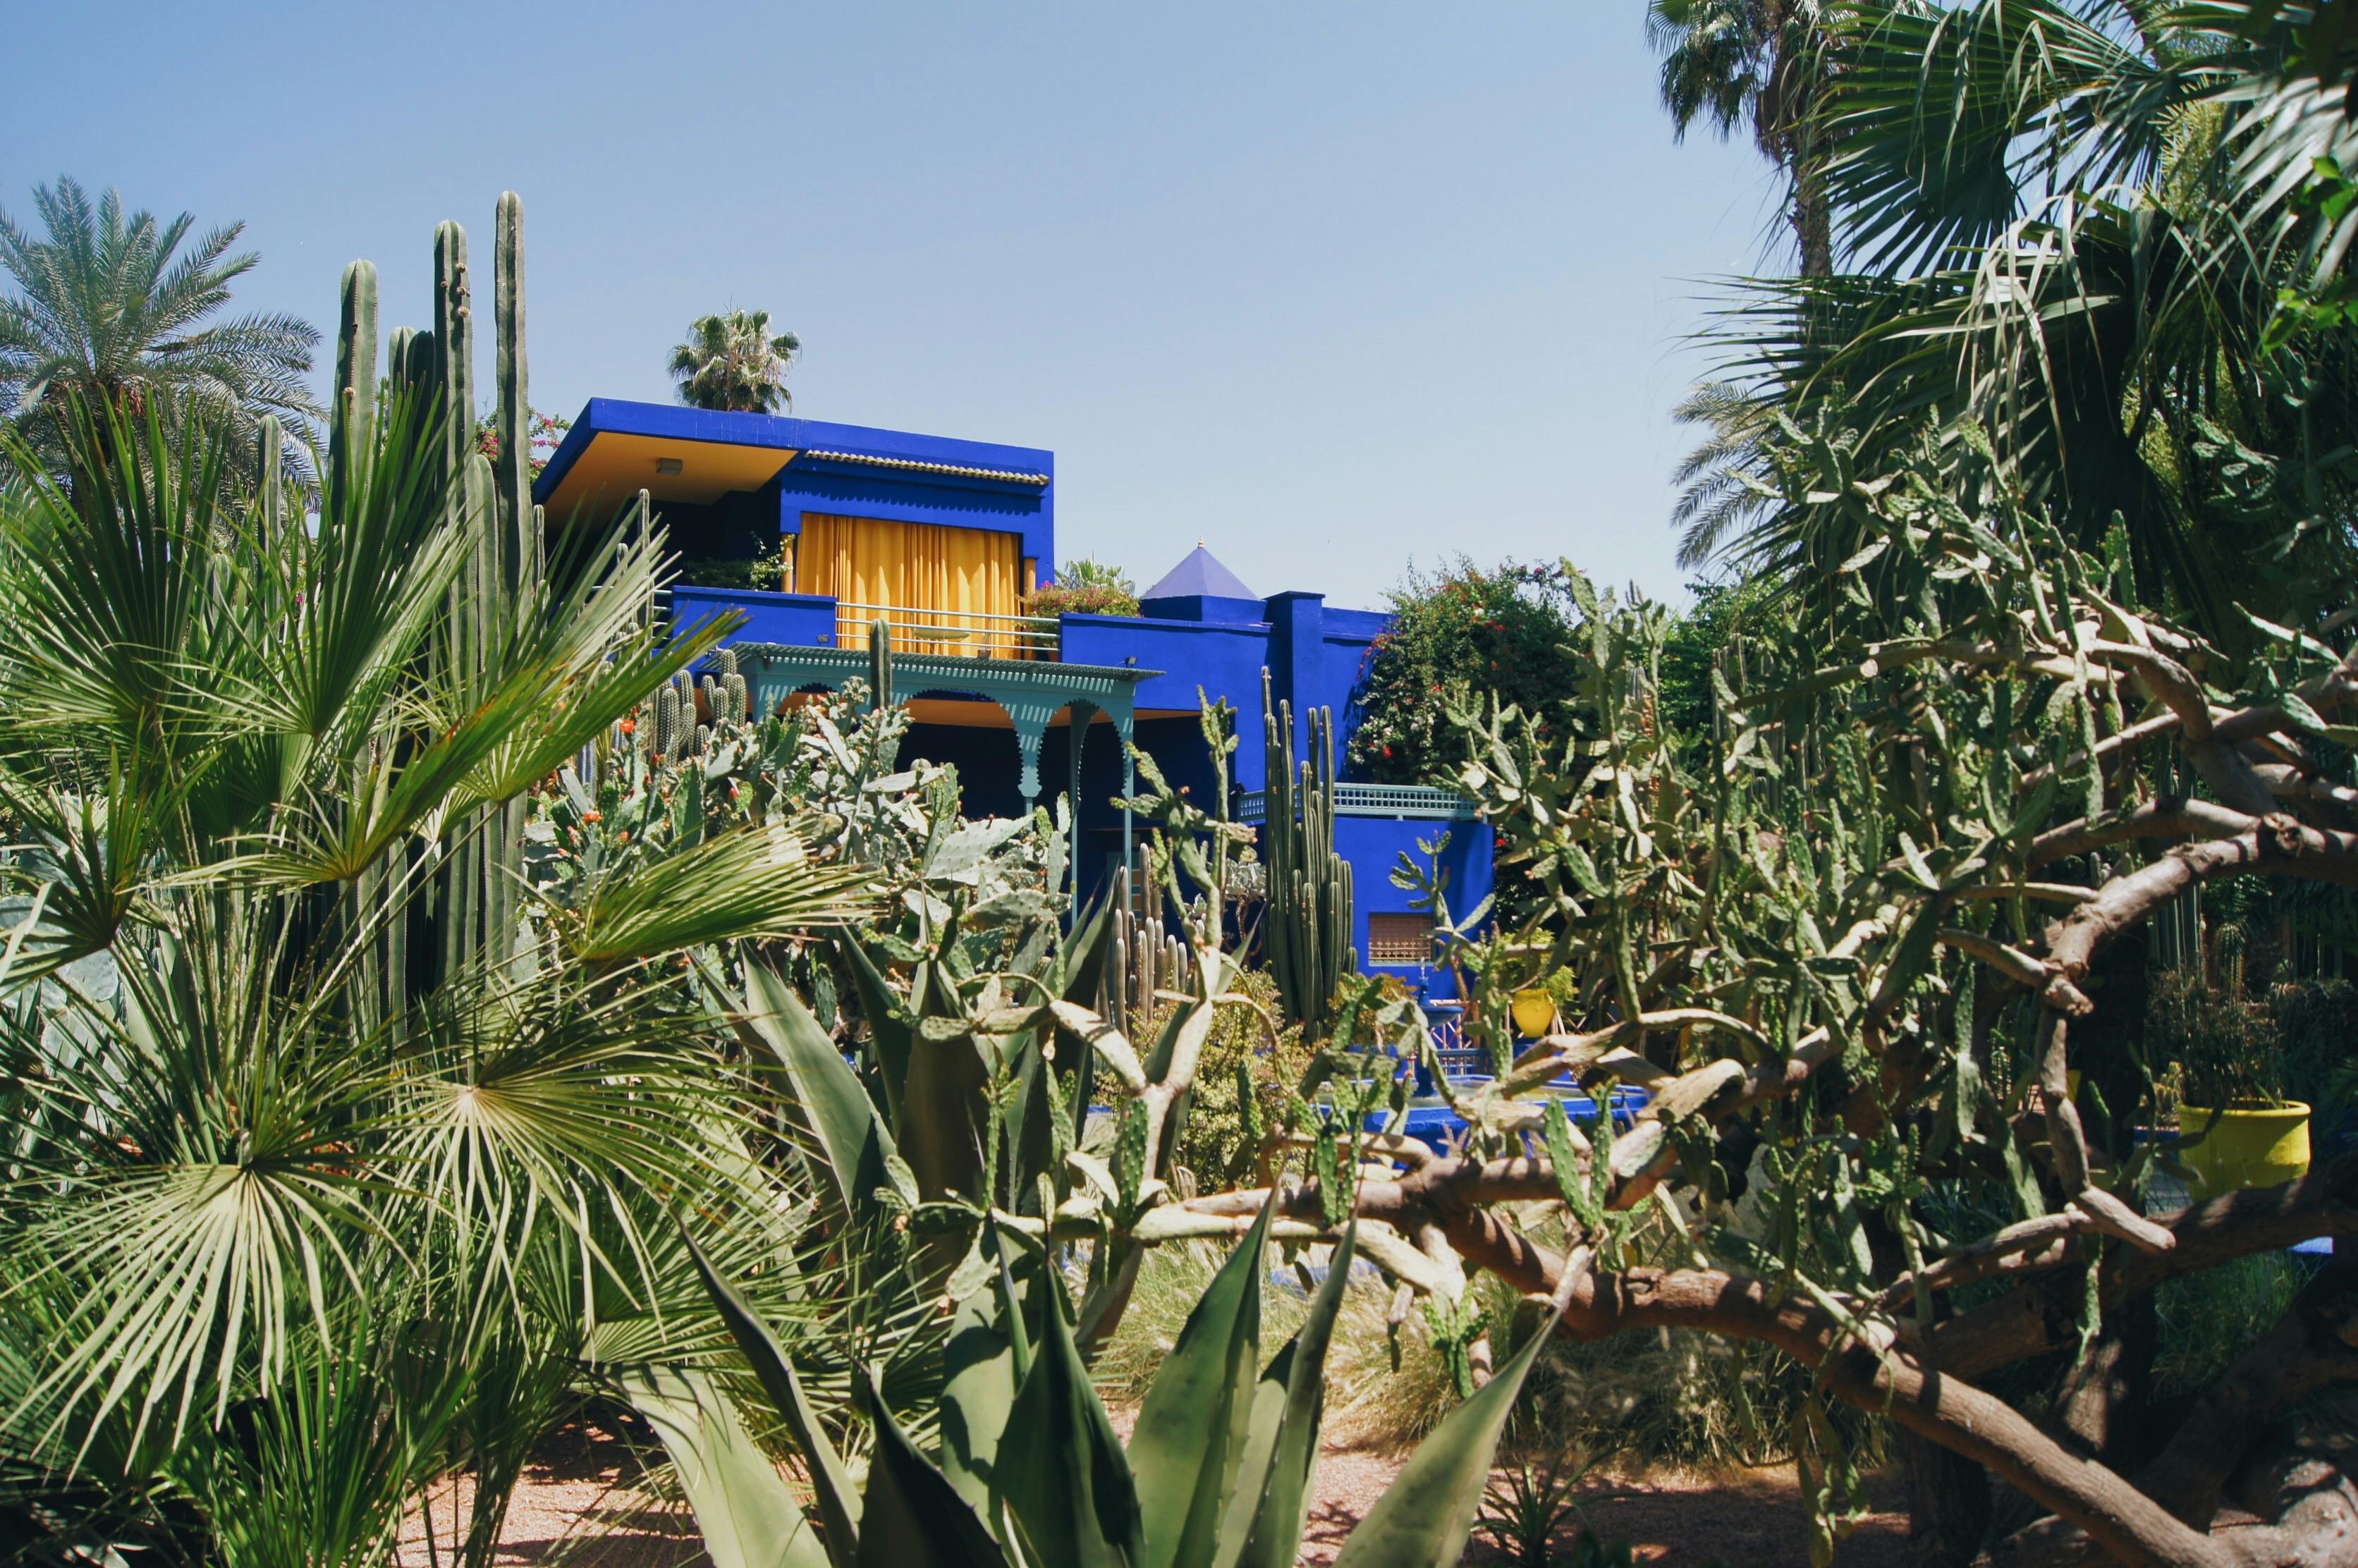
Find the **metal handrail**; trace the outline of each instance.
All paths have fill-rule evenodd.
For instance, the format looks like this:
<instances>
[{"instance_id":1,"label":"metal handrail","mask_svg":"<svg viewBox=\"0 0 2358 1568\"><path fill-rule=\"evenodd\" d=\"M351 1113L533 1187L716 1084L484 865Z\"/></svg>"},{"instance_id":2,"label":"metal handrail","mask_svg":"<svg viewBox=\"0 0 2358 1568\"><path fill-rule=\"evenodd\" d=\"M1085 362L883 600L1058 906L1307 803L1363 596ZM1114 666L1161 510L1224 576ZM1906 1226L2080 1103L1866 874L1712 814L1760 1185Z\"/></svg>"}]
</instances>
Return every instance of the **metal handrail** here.
<instances>
[{"instance_id":1,"label":"metal handrail","mask_svg":"<svg viewBox=\"0 0 2358 1568\"><path fill-rule=\"evenodd\" d=\"M1055 617L1030 616L922 607L872 604L838 600L837 605L837 637L838 647L864 647L870 624L878 618L885 619L899 647L904 638L909 645L903 651L1054 660L1059 654L1059 624Z\"/></svg>"}]
</instances>

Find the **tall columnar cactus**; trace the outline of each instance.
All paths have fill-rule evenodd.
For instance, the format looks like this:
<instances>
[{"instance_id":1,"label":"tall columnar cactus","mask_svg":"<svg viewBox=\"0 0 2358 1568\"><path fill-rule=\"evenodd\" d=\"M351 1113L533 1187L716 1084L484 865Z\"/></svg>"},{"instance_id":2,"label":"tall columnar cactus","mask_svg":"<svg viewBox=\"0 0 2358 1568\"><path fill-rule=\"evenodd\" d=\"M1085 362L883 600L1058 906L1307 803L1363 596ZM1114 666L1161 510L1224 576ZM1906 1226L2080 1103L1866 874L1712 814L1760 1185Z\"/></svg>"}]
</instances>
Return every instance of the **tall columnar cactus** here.
<instances>
[{"instance_id":1,"label":"tall columnar cactus","mask_svg":"<svg viewBox=\"0 0 2358 1568\"><path fill-rule=\"evenodd\" d=\"M260 499L261 520L265 537L276 541L282 535L285 525L286 477L283 469L283 429L276 416L265 414L259 421L256 494Z\"/></svg>"},{"instance_id":2,"label":"tall columnar cactus","mask_svg":"<svg viewBox=\"0 0 2358 1568\"><path fill-rule=\"evenodd\" d=\"M1193 985L1191 952L1184 937L1153 914L1141 914L1133 905L1129 871L1118 872L1110 935L1110 954L1098 996L1098 1011L1126 1031L1136 1033L1150 1027L1157 992L1184 991Z\"/></svg>"},{"instance_id":3,"label":"tall columnar cactus","mask_svg":"<svg viewBox=\"0 0 2358 1568\"><path fill-rule=\"evenodd\" d=\"M1291 703L1276 703L1264 669L1265 779L1262 855L1267 870L1267 937L1269 963L1285 1014L1316 1037L1328 1023L1332 1000L1341 977L1354 970L1352 869L1334 849L1335 787L1332 713L1324 708L1309 712L1308 759L1296 765Z\"/></svg>"},{"instance_id":4,"label":"tall columnar cactus","mask_svg":"<svg viewBox=\"0 0 2358 1568\"><path fill-rule=\"evenodd\" d=\"M370 452L373 442L376 393L378 284L374 265L363 260L349 264L343 275L341 291L336 360L336 402L330 412L330 478L339 499L357 456Z\"/></svg>"},{"instance_id":5,"label":"tall columnar cactus","mask_svg":"<svg viewBox=\"0 0 2358 1568\"><path fill-rule=\"evenodd\" d=\"M465 232L454 222L438 225L433 244L433 328L394 330L384 341L384 373L396 395L423 404L442 422L438 466L451 524L470 543L431 653L435 683L456 702L471 702L492 683L537 592L544 557L541 512L531 502L521 203L512 192L498 203L495 265L499 458L496 464L478 449L473 386L471 300ZM409 897L411 849L400 846L363 880L358 907L383 931L366 978L371 1007L404 1007L412 975L411 937L431 957L416 977L424 980L511 956L526 808L521 799L449 825L449 839L422 908ZM374 266L360 261L345 271L340 310L329 471L329 504L338 504L345 479L377 440L378 287Z\"/></svg>"},{"instance_id":6,"label":"tall columnar cactus","mask_svg":"<svg viewBox=\"0 0 2358 1568\"><path fill-rule=\"evenodd\" d=\"M2239 1002L2244 998L2246 984L2246 938L2243 925L2231 922L2222 922L2213 939L2217 963L2217 982L2219 989Z\"/></svg>"},{"instance_id":7,"label":"tall columnar cactus","mask_svg":"<svg viewBox=\"0 0 2358 1568\"><path fill-rule=\"evenodd\" d=\"M892 650L890 623L886 618L879 617L871 622L869 637L870 677L871 708L880 710L892 705L893 698L892 685L891 655Z\"/></svg>"},{"instance_id":8,"label":"tall columnar cactus","mask_svg":"<svg viewBox=\"0 0 2358 1568\"><path fill-rule=\"evenodd\" d=\"M490 475L497 506L477 513L492 545L485 556L495 563L481 586L486 608L504 638L520 634L519 608L536 602L543 557L539 514L532 497L530 413L525 334L524 239L521 197L513 191L502 193L496 207L494 263L496 416L497 455ZM519 884L512 871L521 871L529 807L520 795L494 813L496 862L486 867L484 889L491 919L488 930L496 956L505 958L514 944Z\"/></svg>"},{"instance_id":9,"label":"tall columnar cactus","mask_svg":"<svg viewBox=\"0 0 2358 1568\"><path fill-rule=\"evenodd\" d=\"M655 701L655 728L654 749L657 761L669 762L675 758L681 736L681 705L677 687L667 685L659 689Z\"/></svg>"},{"instance_id":10,"label":"tall columnar cactus","mask_svg":"<svg viewBox=\"0 0 2358 1568\"><path fill-rule=\"evenodd\" d=\"M530 411L525 345L524 246L520 197L509 191L498 200L495 249L497 412L495 428L499 449L495 464L499 507L498 524L503 579L511 590L529 587L541 568L540 546L533 516Z\"/></svg>"},{"instance_id":11,"label":"tall columnar cactus","mask_svg":"<svg viewBox=\"0 0 2358 1568\"><path fill-rule=\"evenodd\" d=\"M386 338L385 373L396 392L416 395L430 395L438 382L437 360L432 331L398 327Z\"/></svg>"},{"instance_id":12,"label":"tall columnar cactus","mask_svg":"<svg viewBox=\"0 0 2358 1568\"><path fill-rule=\"evenodd\" d=\"M743 723L751 717L748 685L742 674L736 653L732 648L724 647L716 651L712 664L718 678L711 680L712 721L717 725L721 722Z\"/></svg>"}]
</instances>

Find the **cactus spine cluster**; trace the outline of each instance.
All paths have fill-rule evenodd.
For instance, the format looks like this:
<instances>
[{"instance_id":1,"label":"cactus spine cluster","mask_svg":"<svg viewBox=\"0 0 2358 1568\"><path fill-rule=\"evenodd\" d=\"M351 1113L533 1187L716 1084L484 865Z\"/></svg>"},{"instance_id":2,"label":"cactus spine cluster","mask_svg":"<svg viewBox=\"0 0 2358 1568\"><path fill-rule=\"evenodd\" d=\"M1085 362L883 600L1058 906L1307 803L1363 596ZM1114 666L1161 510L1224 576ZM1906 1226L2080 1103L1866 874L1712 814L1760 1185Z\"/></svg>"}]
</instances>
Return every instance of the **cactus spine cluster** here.
<instances>
[{"instance_id":1,"label":"cactus spine cluster","mask_svg":"<svg viewBox=\"0 0 2358 1568\"><path fill-rule=\"evenodd\" d=\"M396 397L422 401L440 421L439 470L452 523L472 545L449 596L431 657L433 685L455 702L471 701L488 686L536 597L545 557L542 518L531 497L521 200L511 191L498 201L494 261L498 460L480 451L474 413L471 300L465 231L454 222L438 225L433 243L434 321L430 331L398 328L385 339L384 373ZM515 901L528 806L520 798L453 825L423 900L411 897L414 876L423 869L412 846L398 846L358 882L359 915L378 928L364 973L365 1005L380 1013L405 1006L412 986L512 957L519 912ZM373 460L378 418L378 286L373 265L356 261L344 274L339 317L328 504L337 506L360 465ZM412 938L422 938L423 965L413 959Z\"/></svg>"},{"instance_id":2,"label":"cactus spine cluster","mask_svg":"<svg viewBox=\"0 0 2358 1568\"><path fill-rule=\"evenodd\" d=\"M1324 708L1308 711L1308 759L1295 765L1294 728L1290 703L1273 702L1268 672L1264 669L1265 779L1262 855L1267 870L1267 936L1269 965L1284 1012L1315 1037L1327 1023L1340 977L1356 969L1351 868L1334 849L1335 786L1334 737L1331 711Z\"/></svg>"},{"instance_id":3,"label":"cactus spine cluster","mask_svg":"<svg viewBox=\"0 0 2358 1568\"><path fill-rule=\"evenodd\" d=\"M2221 922L2213 940L2216 957L2218 988L2238 1002L2244 998L2246 983L2246 938L2243 925L2231 922Z\"/></svg>"}]
</instances>

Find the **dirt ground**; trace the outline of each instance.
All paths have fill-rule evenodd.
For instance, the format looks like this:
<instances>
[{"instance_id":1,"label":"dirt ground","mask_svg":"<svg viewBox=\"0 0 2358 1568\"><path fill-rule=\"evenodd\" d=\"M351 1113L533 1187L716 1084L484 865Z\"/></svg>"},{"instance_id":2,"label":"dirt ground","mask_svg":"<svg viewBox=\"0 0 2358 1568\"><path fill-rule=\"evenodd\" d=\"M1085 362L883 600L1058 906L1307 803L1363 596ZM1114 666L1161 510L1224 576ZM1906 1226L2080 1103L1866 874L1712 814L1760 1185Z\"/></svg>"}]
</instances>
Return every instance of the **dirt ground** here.
<instances>
[{"instance_id":1,"label":"dirt ground","mask_svg":"<svg viewBox=\"0 0 2358 1568\"><path fill-rule=\"evenodd\" d=\"M690 1517L646 1486L637 1447L622 1433L587 1423L563 1432L538 1454L512 1507L498 1561L535 1568L693 1568L705 1563ZM1807 1513L1790 1470L1710 1476L1599 1477L1584 1487L1578 1498L1599 1536L1629 1541L1637 1562L1663 1568L1698 1568L1716 1558L1731 1568L1807 1568ZM1332 1446L1322 1456L1302 1563L1329 1564L1347 1534L1397 1476L1401 1456ZM440 1568L450 1562L454 1498L446 1490L406 1523L396 1568ZM1906 1520L1895 1510L1870 1516L1837 1552L1837 1568L1893 1568L1902 1560ZM1478 1542L1467 1554L1468 1564L1507 1561ZM1878 1508L1897 1510L1896 1497L1877 1495ZM435 1529L430 1549L426 1530L429 1515Z\"/></svg>"}]
</instances>

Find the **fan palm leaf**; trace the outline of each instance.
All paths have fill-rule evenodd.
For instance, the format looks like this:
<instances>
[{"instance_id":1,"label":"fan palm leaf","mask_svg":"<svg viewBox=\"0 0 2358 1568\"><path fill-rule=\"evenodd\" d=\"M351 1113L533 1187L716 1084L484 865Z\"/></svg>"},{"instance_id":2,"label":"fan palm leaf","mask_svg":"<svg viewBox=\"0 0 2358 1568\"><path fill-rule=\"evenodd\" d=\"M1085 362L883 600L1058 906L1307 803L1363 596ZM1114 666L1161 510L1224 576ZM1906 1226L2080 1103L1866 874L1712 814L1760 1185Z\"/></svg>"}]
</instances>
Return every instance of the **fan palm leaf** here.
<instances>
[{"instance_id":1,"label":"fan palm leaf","mask_svg":"<svg viewBox=\"0 0 2358 1568\"><path fill-rule=\"evenodd\" d=\"M2231 648L2241 642L2240 601L2294 609L2328 579L2322 555L2347 551L2358 419L2347 339L2323 334L2284 351L2266 340L2281 290L2339 258L2349 235L2310 222L2291 198L2328 129L2317 88L2273 75L2284 51L2251 37L2245 5L2165 6L2138 0L1981 0L1956 7L1846 11L1838 24L1843 68L1826 92L1830 179L1859 270L1823 280L1745 284L1721 327L1725 376L1743 396L1776 405L1809 431L1832 409L1857 427L1863 460L1919 430L1970 427L1991 442L2028 499L2047 504L2083 548L2124 524L2138 579ZM1768 457L1721 444L1696 455L1689 521L1725 502L1734 525L1692 535L1727 560L1824 572L1846 559L1840 508L1783 499Z\"/></svg>"},{"instance_id":2,"label":"fan palm leaf","mask_svg":"<svg viewBox=\"0 0 2358 1568\"><path fill-rule=\"evenodd\" d=\"M2174 7L2158 0L1975 0L1960 6L1900 5L1850 8L1833 21L1844 66L1821 111L1831 153L1825 176L1846 249L1865 270L1891 274L1958 265L1962 254L1998 240L2007 228L2068 194L2112 198L2155 177L2173 114L2215 90L2235 73L2215 38L2184 26Z\"/></svg>"}]
</instances>

